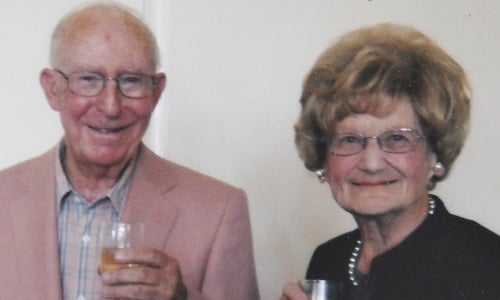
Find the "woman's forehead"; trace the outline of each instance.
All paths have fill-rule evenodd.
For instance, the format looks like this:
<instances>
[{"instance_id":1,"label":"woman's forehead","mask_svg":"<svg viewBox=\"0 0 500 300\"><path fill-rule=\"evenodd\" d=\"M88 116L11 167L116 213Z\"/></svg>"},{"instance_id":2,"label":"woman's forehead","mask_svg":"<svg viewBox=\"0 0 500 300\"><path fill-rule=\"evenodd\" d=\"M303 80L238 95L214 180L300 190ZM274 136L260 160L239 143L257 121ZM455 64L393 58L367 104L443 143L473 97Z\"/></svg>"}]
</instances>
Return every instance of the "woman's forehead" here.
<instances>
[{"instance_id":1,"label":"woman's forehead","mask_svg":"<svg viewBox=\"0 0 500 300\"><path fill-rule=\"evenodd\" d=\"M335 127L350 127L357 124L361 125L366 123L367 128L376 123L382 124L382 127L410 127L415 129L419 129L418 120L412 105L408 97L399 97L395 98L390 96L382 96L372 96L361 99L355 107L350 108L350 113L345 114L344 118L338 118ZM374 120L378 120L378 122L374 122Z\"/></svg>"}]
</instances>

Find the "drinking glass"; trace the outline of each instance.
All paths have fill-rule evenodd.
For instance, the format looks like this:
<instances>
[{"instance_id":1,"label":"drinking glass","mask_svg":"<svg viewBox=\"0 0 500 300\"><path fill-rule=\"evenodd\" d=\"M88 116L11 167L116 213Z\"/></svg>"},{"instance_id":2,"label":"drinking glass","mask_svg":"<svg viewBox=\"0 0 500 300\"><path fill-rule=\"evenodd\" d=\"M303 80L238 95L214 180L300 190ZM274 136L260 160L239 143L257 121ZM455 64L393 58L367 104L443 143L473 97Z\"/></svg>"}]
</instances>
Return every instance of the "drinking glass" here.
<instances>
[{"instance_id":1,"label":"drinking glass","mask_svg":"<svg viewBox=\"0 0 500 300\"><path fill-rule=\"evenodd\" d=\"M98 272L100 274L107 271L137 266L137 264L124 264L115 260L114 255L117 250L125 248L136 247L142 246L144 234L144 225L141 223L134 223L114 222L110 221L108 222L104 222L100 224L99 233L99 238L100 258Z\"/></svg>"},{"instance_id":2,"label":"drinking glass","mask_svg":"<svg viewBox=\"0 0 500 300\"><path fill-rule=\"evenodd\" d=\"M307 295L309 300L343 300L343 292L342 285L338 282L327 280L312 279L310 280L304 279L299 281L299 285L304 293Z\"/></svg>"}]
</instances>

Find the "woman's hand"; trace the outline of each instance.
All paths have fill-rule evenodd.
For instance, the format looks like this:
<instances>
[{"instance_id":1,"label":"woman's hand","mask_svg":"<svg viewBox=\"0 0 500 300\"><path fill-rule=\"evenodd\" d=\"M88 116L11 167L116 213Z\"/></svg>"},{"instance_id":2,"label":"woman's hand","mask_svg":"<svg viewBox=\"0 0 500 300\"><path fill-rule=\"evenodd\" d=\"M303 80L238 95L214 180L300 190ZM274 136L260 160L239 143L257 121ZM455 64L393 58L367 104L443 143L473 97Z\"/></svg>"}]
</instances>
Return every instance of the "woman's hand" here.
<instances>
[{"instance_id":1,"label":"woman's hand","mask_svg":"<svg viewBox=\"0 0 500 300\"><path fill-rule=\"evenodd\" d=\"M308 300L308 297L302 291L302 290L298 284L294 282L288 282L283 289L283 292L281 298L280 296L280 300Z\"/></svg>"},{"instance_id":2,"label":"woman's hand","mask_svg":"<svg viewBox=\"0 0 500 300\"><path fill-rule=\"evenodd\" d=\"M105 299L134 299L169 300L182 300L187 299L187 290L183 282L179 265L177 260L156 249L129 248L118 251L114 258L125 264L137 264L138 266L105 272L101 275L102 281L101 296Z\"/></svg>"}]
</instances>

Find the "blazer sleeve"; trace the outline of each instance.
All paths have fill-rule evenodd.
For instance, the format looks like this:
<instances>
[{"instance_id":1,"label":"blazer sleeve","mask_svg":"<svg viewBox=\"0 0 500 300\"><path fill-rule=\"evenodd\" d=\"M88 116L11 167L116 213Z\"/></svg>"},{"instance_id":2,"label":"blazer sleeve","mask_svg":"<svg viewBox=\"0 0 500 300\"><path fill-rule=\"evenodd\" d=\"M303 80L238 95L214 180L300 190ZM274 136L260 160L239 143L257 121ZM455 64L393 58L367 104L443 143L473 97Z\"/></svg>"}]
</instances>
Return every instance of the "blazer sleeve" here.
<instances>
[{"instance_id":1,"label":"blazer sleeve","mask_svg":"<svg viewBox=\"0 0 500 300\"><path fill-rule=\"evenodd\" d=\"M200 300L204 299L217 300L260 300L257 284L254 261L251 231L246 194L241 189L238 196L227 203L220 221L212 248L209 255L202 287L201 293L205 298L195 291L188 291L190 300Z\"/></svg>"}]
</instances>

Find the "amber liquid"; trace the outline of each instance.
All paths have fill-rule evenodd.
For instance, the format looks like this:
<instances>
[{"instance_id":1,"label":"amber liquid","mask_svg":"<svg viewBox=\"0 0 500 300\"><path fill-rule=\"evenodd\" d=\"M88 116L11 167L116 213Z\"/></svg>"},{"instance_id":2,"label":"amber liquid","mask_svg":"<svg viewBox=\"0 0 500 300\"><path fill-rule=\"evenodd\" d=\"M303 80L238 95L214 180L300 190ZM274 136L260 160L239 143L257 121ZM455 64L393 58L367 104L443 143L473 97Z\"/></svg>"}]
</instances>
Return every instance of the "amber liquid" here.
<instances>
[{"instance_id":1,"label":"amber liquid","mask_svg":"<svg viewBox=\"0 0 500 300\"><path fill-rule=\"evenodd\" d=\"M98 274L109 271L120 269L134 267L139 265L136 264L127 264L121 263L115 260L114 256L115 252L119 249L115 248L102 248L101 250L100 257L100 261L98 269Z\"/></svg>"}]
</instances>

